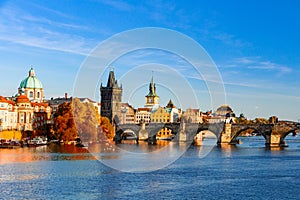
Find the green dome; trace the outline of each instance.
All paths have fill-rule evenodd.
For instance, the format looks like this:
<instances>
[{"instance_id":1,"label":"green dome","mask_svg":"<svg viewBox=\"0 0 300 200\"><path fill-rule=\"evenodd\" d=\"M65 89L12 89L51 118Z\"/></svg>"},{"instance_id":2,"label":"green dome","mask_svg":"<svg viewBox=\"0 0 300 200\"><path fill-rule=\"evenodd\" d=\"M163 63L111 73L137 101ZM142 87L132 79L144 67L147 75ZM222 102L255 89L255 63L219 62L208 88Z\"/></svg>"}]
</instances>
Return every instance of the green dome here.
<instances>
[{"instance_id":1,"label":"green dome","mask_svg":"<svg viewBox=\"0 0 300 200\"><path fill-rule=\"evenodd\" d=\"M35 75L33 68L31 68L29 72L29 76L23 80L21 82L19 87L20 89L25 88L31 88L42 89L43 87L41 82Z\"/></svg>"}]
</instances>

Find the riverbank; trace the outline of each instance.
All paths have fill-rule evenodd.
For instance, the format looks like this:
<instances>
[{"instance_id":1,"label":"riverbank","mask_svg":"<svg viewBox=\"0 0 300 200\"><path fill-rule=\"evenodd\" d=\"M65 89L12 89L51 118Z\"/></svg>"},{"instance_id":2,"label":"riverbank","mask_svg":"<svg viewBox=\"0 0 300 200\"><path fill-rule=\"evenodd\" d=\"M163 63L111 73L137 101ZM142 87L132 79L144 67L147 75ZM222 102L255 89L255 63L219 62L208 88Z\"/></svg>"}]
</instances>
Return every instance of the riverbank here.
<instances>
[{"instance_id":1,"label":"riverbank","mask_svg":"<svg viewBox=\"0 0 300 200\"><path fill-rule=\"evenodd\" d=\"M17 140L21 140L22 136L22 135L21 131L12 130L8 131L9 130L3 130L5 131L1 131L0 134L0 139L4 139L8 140L12 139Z\"/></svg>"}]
</instances>

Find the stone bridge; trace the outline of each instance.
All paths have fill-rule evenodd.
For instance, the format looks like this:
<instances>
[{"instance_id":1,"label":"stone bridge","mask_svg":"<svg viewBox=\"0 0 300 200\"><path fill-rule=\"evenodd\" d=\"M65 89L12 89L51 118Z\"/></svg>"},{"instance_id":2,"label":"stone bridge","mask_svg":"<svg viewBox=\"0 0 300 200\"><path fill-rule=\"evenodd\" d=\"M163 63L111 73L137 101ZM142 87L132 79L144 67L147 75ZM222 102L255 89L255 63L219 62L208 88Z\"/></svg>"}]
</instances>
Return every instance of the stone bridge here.
<instances>
[{"instance_id":1,"label":"stone bridge","mask_svg":"<svg viewBox=\"0 0 300 200\"><path fill-rule=\"evenodd\" d=\"M290 133L296 133L296 131L300 131L300 123L290 122L286 121L282 121L275 124L241 124L207 123L187 123L183 122L179 123L151 123L147 124L143 123L139 124L118 124L116 127L116 133L114 139L116 143L121 143L123 137L124 131L129 130L133 131L135 133L137 142L140 140L148 141L149 144L156 144L156 135L162 128L166 128L172 131L172 134L175 135L175 141L182 142L192 143L196 135L202 131L208 130L215 134L218 139L218 143L235 144L238 142L237 137L243 132L250 129L262 135L266 139L265 145L270 147L277 146L285 146L284 138Z\"/></svg>"},{"instance_id":2,"label":"stone bridge","mask_svg":"<svg viewBox=\"0 0 300 200\"><path fill-rule=\"evenodd\" d=\"M222 143L226 143L235 144L238 142L237 137L243 132L250 129L261 135L265 138L266 142L265 145L269 147L271 147L286 146L285 139L286 136L291 133L295 134L300 131L300 124L295 122L284 121L280 121L274 124L225 124L225 130L222 135L221 138L220 142Z\"/></svg>"},{"instance_id":3,"label":"stone bridge","mask_svg":"<svg viewBox=\"0 0 300 200\"><path fill-rule=\"evenodd\" d=\"M116 143L120 143L124 137L123 136L124 132L128 130L135 132L137 143L139 139L140 140L148 141L149 144L156 144L156 135L161 129L166 128L172 131L172 134L176 136L174 140L182 142L193 142L195 136L200 132L204 130L209 130L215 134L218 138L221 134L225 123L219 123L211 124L205 123L201 124L197 123L188 123L182 122L180 123L151 123L147 124L143 123L137 124L118 124L116 127L116 133L114 139Z\"/></svg>"}]
</instances>

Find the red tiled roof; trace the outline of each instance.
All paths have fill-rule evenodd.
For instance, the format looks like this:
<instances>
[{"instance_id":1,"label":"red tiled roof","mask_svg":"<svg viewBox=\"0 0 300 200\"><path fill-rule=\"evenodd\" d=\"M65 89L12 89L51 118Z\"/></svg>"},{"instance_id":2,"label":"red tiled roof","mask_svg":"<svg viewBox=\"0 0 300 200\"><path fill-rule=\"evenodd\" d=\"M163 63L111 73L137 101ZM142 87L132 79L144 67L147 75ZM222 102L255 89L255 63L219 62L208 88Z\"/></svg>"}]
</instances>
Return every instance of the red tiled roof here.
<instances>
[{"instance_id":1,"label":"red tiled roof","mask_svg":"<svg viewBox=\"0 0 300 200\"><path fill-rule=\"evenodd\" d=\"M2 96L0 96L0 102L7 103L7 99Z\"/></svg>"},{"instance_id":2,"label":"red tiled roof","mask_svg":"<svg viewBox=\"0 0 300 200\"><path fill-rule=\"evenodd\" d=\"M151 108L138 108L138 111L151 111Z\"/></svg>"},{"instance_id":3,"label":"red tiled roof","mask_svg":"<svg viewBox=\"0 0 300 200\"><path fill-rule=\"evenodd\" d=\"M45 108L49 106L49 104L44 102L39 103L33 102L31 104L34 108L36 106L41 107L41 106L45 107Z\"/></svg>"},{"instance_id":4,"label":"red tiled roof","mask_svg":"<svg viewBox=\"0 0 300 200\"><path fill-rule=\"evenodd\" d=\"M23 95L21 95L17 97L16 102L17 103L29 103L30 102L27 96Z\"/></svg>"},{"instance_id":5,"label":"red tiled roof","mask_svg":"<svg viewBox=\"0 0 300 200\"><path fill-rule=\"evenodd\" d=\"M11 100L7 100L8 103L12 105L15 105L15 102Z\"/></svg>"}]
</instances>

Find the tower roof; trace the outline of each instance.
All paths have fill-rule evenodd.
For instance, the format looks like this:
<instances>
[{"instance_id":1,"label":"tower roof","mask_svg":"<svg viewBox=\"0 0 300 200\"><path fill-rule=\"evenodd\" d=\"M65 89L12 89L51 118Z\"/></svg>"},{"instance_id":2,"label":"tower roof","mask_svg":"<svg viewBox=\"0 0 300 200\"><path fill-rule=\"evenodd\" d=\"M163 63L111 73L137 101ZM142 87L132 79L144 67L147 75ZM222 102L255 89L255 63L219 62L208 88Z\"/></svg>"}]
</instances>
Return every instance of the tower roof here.
<instances>
[{"instance_id":1,"label":"tower roof","mask_svg":"<svg viewBox=\"0 0 300 200\"><path fill-rule=\"evenodd\" d=\"M170 99L166 107L167 108L175 108L176 107L172 101L171 99Z\"/></svg>"},{"instance_id":2,"label":"tower roof","mask_svg":"<svg viewBox=\"0 0 300 200\"><path fill-rule=\"evenodd\" d=\"M116 79L115 78L114 72L112 68L109 73L109 75L107 83L107 87L112 87L113 88L118 87L118 84Z\"/></svg>"},{"instance_id":3,"label":"tower roof","mask_svg":"<svg viewBox=\"0 0 300 200\"><path fill-rule=\"evenodd\" d=\"M25 79L21 81L19 88L35 88L42 89L43 87L41 82L35 75L34 69L32 67L29 71L29 75Z\"/></svg>"},{"instance_id":4,"label":"tower roof","mask_svg":"<svg viewBox=\"0 0 300 200\"><path fill-rule=\"evenodd\" d=\"M149 85L149 92L147 96L145 97L158 97L158 95L156 93L156 88L153 77L153 73L152 71L152 76L151 81Z\"/></svg>"}]
</instances>

